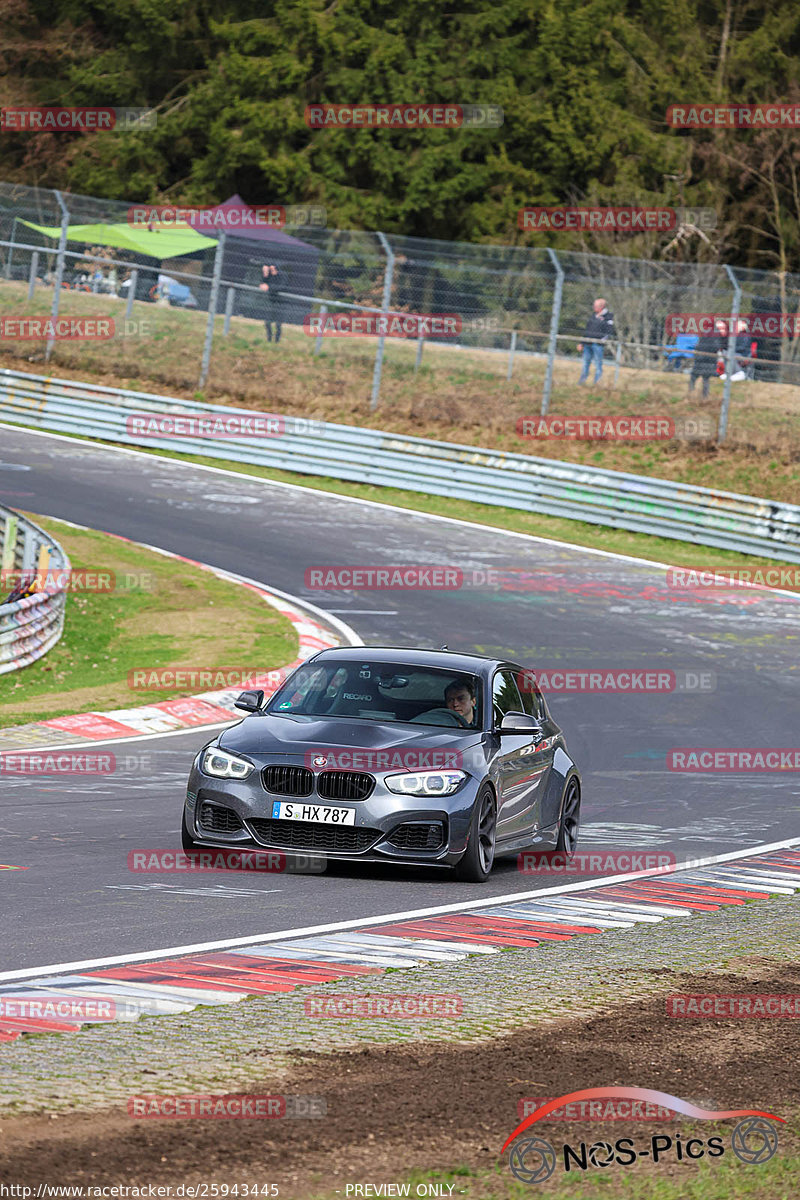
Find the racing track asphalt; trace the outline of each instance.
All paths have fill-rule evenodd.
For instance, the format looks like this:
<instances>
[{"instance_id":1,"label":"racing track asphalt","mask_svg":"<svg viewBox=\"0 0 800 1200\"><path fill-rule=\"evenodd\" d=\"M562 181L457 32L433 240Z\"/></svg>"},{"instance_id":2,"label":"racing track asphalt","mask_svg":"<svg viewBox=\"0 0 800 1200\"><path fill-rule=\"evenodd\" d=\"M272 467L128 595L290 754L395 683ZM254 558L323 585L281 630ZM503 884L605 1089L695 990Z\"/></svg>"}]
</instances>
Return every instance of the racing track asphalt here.
<instances>
[{"instance_id":1,"label":"racing track asphalt","mask_svg":"<svg viewBox=\"0 0 800 1200\"><path fill-rule=\"evenodd\" d=\"M798 700L798 600L777 594L738 589L724 598L669 590L663 568L306 490L209 470L0 425L0 503L113 532L237 572L335 611L369 644L440 646L503 655L538 668L669 669L714 673L714 690L651 695L551 695L549 702L585 779L581 847L671 851L679 861L800 835L800 782L797 774L677 774L666 769L666 751L679 746L789 747L796 743ZM184 781L192 754L210 735L198 731L113 746L124 767L107 779L4 776L0 790L0 861L28 869L0 872L3 923L0 971L148 951L504 894L559 882L519 874L513 862L499 864L488 886L458 884L445 872L339 865L324 875L131 875L126 864L131 848L177 847ZM318 593L304 586L306 567L328 565L450 564L467 573L470 584L456 591ZM514 588L473 585L470 572L504 572Z\"/></svg>"}]
</instances>

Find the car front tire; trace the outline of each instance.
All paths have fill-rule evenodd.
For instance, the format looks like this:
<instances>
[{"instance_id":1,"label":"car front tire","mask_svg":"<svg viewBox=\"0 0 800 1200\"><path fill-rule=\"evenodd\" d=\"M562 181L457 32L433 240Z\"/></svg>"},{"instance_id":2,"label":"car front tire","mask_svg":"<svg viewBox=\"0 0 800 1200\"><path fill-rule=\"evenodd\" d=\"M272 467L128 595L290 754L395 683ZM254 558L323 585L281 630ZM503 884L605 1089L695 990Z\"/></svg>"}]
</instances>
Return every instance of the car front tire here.
<instances>
[{"instance_id":1,"label":"car front tire","mask_svg":"<svg viewBox=\"0 0 800 1200\"><path fill-rule=\"evenodd\" d=\"M197 844L188 831L186 825L185 813L182 820L181 835L182 847L184 851L189 851L197 849Z\"/></svg>"},{"instance_id":2,"label":"car front tire","mask_svg":"<svg viewBox=\"0 0 800 1200\"><path fill-rule=\"evenodd\" d=\"M568 779L563 796L558 831L558 837L555 849L556 853L564 854L568 858L572 858L576 849L580 824L581 798L580 785L577 777L573 776Z\"/></svg>"},{"instance_id":3,"label":"car front tire","mask_svg":"<svg viewBox=\"0 0 800 1200\"><path fill-rule=\"evenodd\" d=\"M494 793L489 784L484 784L480 790L473 807L473 812L466 851L456 866L455 871L456 876L460 881L484 883L489 877L493 866L496 846L497 808Z\"/></svg>"}]
</instances>

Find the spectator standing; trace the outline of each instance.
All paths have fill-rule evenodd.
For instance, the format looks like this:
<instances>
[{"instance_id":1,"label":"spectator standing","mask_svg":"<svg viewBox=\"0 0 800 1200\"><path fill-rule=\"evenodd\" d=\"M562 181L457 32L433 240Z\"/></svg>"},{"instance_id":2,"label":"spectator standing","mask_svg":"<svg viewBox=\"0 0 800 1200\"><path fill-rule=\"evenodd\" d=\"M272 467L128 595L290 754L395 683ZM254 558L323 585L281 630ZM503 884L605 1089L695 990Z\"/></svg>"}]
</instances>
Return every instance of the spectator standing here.
<instances>
[{"instance_id":1,"label":"spectator standing","mask_svg":"<svg viewBox=\"0 0 800 1200\"><path fill-rule=\"evenodd\" d=\"M605 343L614 331L614 315L608 310L606 299L598 298L593 303L593 311L583 332L583 343L578 343L578 350L583 352L583 367L579 382L581 384L586 383L593 361L595 372L594 384L598 383L602 374Z\"/></svg>"},{"instance_id":2,"label":"spectator standing","mask_svg":"<svg viewBox=\"0 0 800 1200\"><path fill-rule=\"evenodd\" d=\"M262 281L259 286L261 291L265 293L266 303L266 312L265 327L268 342L272 342L272 326L275 325L275 342L279 343L282 329L279 287L280 278L278 269L275 264L263 264L262 269Z\"/></svg>"},{"instance_id":3,"label":"spectator standing","mask_svg":"<svg viewBox=\"0 0 800 1200\"><path fill-rule=\"evenodd\" d=\"M715 324L715 332L700 336L697 342L689 380L689 393L693 392L696 379L702 378L702 398L707 398L709 394L710 381L718 375L718 365L722 358L727 340L727 328L724 321L718 320Z\"/></svg>"},{"instance_id":4,"label":"spectator standing","mask_svg":"<svg viewBox=\"0 0 800 1200\"><path fill-rule=\"evenodd\" d=\"M738 382L752 376L752 360L754 353L746 320L740 318L737 322L737 334L735 343L736 369L731 376L731 382ZM721 380L726 380L727 375L723 372L720 376ZM727 360L724 365L727 367Z\"/></svg>"}]
</instances>

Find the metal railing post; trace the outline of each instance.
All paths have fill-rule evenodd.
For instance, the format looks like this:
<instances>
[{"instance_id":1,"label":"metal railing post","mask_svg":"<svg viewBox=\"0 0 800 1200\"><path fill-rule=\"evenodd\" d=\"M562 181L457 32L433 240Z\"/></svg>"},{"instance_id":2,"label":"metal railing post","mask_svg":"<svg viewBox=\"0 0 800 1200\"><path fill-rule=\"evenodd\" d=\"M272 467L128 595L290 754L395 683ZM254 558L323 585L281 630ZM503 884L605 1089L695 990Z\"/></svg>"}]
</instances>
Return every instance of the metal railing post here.
<instances>
[{"instance_id":1,"label":"metal railing post","mask_svg":"<svg viewBox=\"0 0 800 1200\"><path fill-rule=\"evenodd\" d=\"M321 352L323 335L322 329L325 321L321 321L315 342L313 352L315 356ZM327 314L327 305L322 305L319 314L320 318L324 318Z\"/></svg>"},{"instance_id":2,"label":"metal railing post","mask_svg":"<svg viewBox=\"0 0 800 1200\"><path fill-rule=\"evenodd\" d=\"M417 343L417 347L414 371L417 373L421 364L424 344L424 338L419 336Z\"/></svg>"},{"instance_id":3,"label":"metal railing post","mask_svg":"<svg viewBox=\"0 0 800 1200\"><path fill-rule=\"evenodd\" d=\"M615 356L614 389L616 389L618 386L622 354L622 341L617 341Z\"/></svg>"},{"instance_id":4,"label":"metal railing post","mask_svg":"<svg viewBox=\"0 0 800 1200\"><path fill-rule=\"evenodd\" d=\"M741 295L741 289L733 269L725 263L725 269L734 290L734 296L730 315L731 319L729 324L726 368L722 403L720 411L717 440L720 445L725 439L728 424L732 377L735 367L735 347L737 335L737 319L740 311Z\"/></svg>"},{"instance_id":5,"label":"metal railing post","mask_svg":"<svg viewBox=\"0 0 800 1200\"><path fill-rule=\"evenodd\" d=\"M229 286L227 291L223 331L223 336L227 337L229 333L231 319L235 296L235 287Z\"/></svg>"},{"instance_id":6,"label":"metal railing post","mask_svg":"<svg viewBox=\"0 0 800 1200\"><path fill-rule=\"evenodd\" d=\"M69 212L64 202L60 191L54 189L54 194L61 209L62 216L58 251L53 300L51 310L51 319L54 326L58 317L60 301L60 295L64 273L66 245L69 225ZM45 361L49 362L54 344L55 338L49 337L46 344Z\"/></svg>"},{"instance_id":7,"label":"metal railing post","mask_svg":"<svg viewBox=\"0 0 800 1200\"><path fill-rule=\"evenodd\" d=\"M129 279L129 283L127 300L125 312L125 321L127 322L131 317L136 291L138 284L138 269L134 268L131 272Z\"/></svg>"},{"instance_id":8,"label":"metal railing post","mask_svg":"<svg viewBox=\"0 0 800 1200\"><path fill-rule=\"evenodd\" d=\"M6 264L5 276L8 281L11 277L11 266L14 247L16 226L18 218L14 217L12 225L10 244Z\"/></svg>"},{"instance_id":9,"label":"metal railing post","mask_svg":"<svg viewBox=\"0 0 800 1200\"><path fill-rule=\"evenodd\" d=\"M564 273L554 250L547 248L547 252L556 272L556 280L553 299L548 347L547 363L542 398L541 414L545 415L548 411L552 389L553 373L563 292Z\"/></svg>"},{"instance_id":10,"label":"metal railing post","mask_svg":"<svg viewBox=\"0 0 800 1200\"><path fill-rule=\"evenodd\" d=\"M201 365L201 371L198 386L202 389L206 383L209 370L215 319L221 276L224 249L226 236L225 232L221 230L214 261L207 323Z\"/></svg>"},{"instance_id":11,"label":"metal railing post","mask_svg":"<svg viewBox=\"0 0 800 1200\"><path fill-rule=\"evenodd\" d=\"M507 372L507 381L512 378L514 358L515 357L517 338L517 330L513 329L511 334Z\"/></svg>"},{"instance_id":12,"label":"metal railing post","mask_svg":"<svg viewBox=\"0 0 800 1200\"><path fill-rule=\"evenodd\" d=\"M39 256L38 251L33 251L31 258L31 263L29 277L28 293L27 298L29 302L33 298L35 290Z\"/></svg>"},{"instance_id":13,"label":"metal railing post","mask_svg":"<svg viewBox=\"0 0 800 1200\"><path fill-rule=\"evenodd\" d=\"M387 258L385 273L382 309L383 315L388 312L390 305L394 266L395 258L387 239L382 232L376 230L376 235L380 241ZM371 411L378 407L384 352L385 334L380 334L378 342L374 368L372 390L370 405Z\"/></svg>"}]
</instances>

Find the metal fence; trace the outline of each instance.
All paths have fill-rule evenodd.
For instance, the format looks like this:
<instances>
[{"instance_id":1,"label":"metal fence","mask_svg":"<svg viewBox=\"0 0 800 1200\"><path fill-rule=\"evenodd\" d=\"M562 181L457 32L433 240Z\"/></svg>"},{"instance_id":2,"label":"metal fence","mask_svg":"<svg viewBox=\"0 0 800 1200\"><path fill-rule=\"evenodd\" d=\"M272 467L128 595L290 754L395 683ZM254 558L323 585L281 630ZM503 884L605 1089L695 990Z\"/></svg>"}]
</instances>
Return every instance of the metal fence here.
<instances>
[{"instance_id":1,"label":"metal fence","mask_svg":"<svg viewBox=\"0 0 800 1200\"><path fill-rule=\"evenodd\" d=\"M230 461L385 486L563 517L786 561L800 563L800 506L580 465L441 442L330 423L276 416L272 436L256 437L228 428L222 437L209 437L196 422L201 416L256 421L252 410L213 406L162 396L4 370L0 372L0 421L136 445ZM148 429L148 414L158 417L155 431Z\"/></svg>"},{"instance_id":2,"label":"metal fence","mask_svg":"<svg viewBox=\"0 0 800 1200\"><path fill-rule=\"evenodd\" d=\"M11 593L17 580L42 579L46 587L11 603L0 603L0 675L28 665L40 658L58 642L63 631L70 562L59 543L33 522L14 511L0 506L0 598Z\"/></svg>"},{"instance_id":3,"label":"metal fence","mask_svg":"<svg viewBox=\"0 0 800 1200\"><path fill-rule=\"evenodd\" d=\"M293 327L310 354L320 354L327 333L314 331L308 318L319 313L454 314L458 323L447 333L424 331L409 347L409 369L419 370L426 344L483 352L463 356L464 370L485 371L488 355L503 355L509 380L520 360L541 360L541 413L551 406L555 364L572 364L577 382L578 349L595 297L604 296L615 318L615 333L606 346L606 375L617 387L636 372L656 372L676 365L689 372L693 358L677 359L664 322L671 313L800 314L800 275L695 263L662 261L506 245L468 244L308 226L247 236L235 230L202 237L189 248L168 258L158 247L173 248L156 223L146 246L124 247L133 204L0 183L0 279L17 288L3 303L3 311L21 311L51 290L50 313L56 318L67 294L83 292L124 302L117 310L120 328L149 301L206 313L205 332L191 386L205 387L211 369L215 330L228 337L234 317L267 323L269 335ZM800 338L759 336L750 339L745 374L760 381L800 384ZM742 360L736 346L736 324L731 319L724 352L726 369L718 435L722 441L727 430L732 378ZM378 406L387 340L379 331L373 338L371 405ZM263 267L270 262L277 270L270 300L263 289ZM45 357L49 361L55 342L48 338Z\"/></svg>"}]
</instances>

